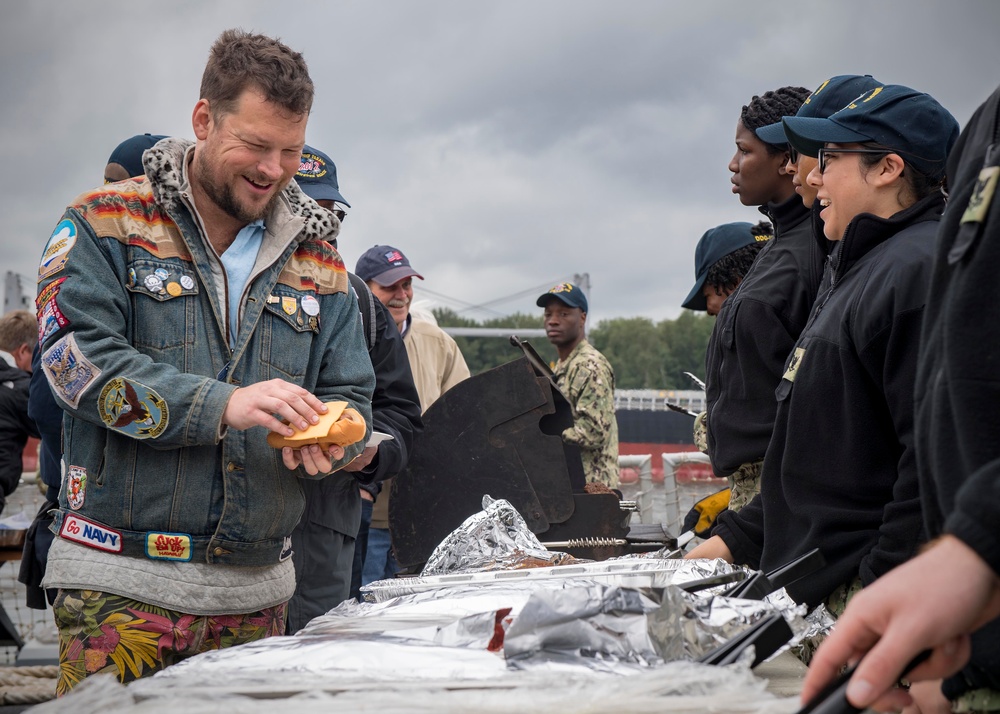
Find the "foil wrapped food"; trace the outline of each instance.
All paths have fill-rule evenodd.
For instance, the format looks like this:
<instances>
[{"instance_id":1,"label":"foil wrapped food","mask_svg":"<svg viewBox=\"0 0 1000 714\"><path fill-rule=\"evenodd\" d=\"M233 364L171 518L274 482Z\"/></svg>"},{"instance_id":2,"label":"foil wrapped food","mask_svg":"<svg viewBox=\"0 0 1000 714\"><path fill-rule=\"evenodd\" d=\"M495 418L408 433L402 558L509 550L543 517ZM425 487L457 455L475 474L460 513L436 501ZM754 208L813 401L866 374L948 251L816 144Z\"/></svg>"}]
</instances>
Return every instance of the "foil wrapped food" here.
<instances>
[{"instance_id":1,"label":"foil wrapped food","mask_svg":"<svg viewBox=\"0 0 1000 714\"><path fill-rule=\"evenodd\" d=\"M566 553L548 551L530 530L520 513L507 501L484 495L482 501L484 510L469 517L440 543L430 556L422 571L423 575L438 575L448 573L514 569L566 564L580 561Z\"/></svg>"}]
</instances>

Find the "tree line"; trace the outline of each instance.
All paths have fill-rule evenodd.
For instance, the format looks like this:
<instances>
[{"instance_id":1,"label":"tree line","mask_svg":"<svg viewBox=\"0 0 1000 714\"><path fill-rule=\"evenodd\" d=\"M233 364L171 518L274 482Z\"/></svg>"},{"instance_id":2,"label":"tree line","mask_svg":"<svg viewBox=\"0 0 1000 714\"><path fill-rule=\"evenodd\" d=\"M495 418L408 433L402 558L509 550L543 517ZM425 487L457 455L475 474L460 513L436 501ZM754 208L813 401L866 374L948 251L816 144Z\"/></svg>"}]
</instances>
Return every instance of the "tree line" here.
<instances>
[{"instance_id":1,"label":"tree line","mask_svg":"<svg viewBox=\"0 0 1000 714\"><path fill-rule=\"evenodd\" d=\"M693 389L692 383L682 374L687 371L704 378L705 351L716 319L703 314L684 310L678 318L657 322L641 317L604 320L591 328L588 337L589 341L606 356L614 368L617 389ZM455 337L472 374L476 374L517 358L520 353L503 337ZM542 315L518 313L481 322L460 316L449 308L435 308L433 312L441 327L474 327L507 328L515 335L518 328L543 328ZM554 347L543 337L527 339L542 358L554 364L557 357Z\"/></svg>"}]
</instances>

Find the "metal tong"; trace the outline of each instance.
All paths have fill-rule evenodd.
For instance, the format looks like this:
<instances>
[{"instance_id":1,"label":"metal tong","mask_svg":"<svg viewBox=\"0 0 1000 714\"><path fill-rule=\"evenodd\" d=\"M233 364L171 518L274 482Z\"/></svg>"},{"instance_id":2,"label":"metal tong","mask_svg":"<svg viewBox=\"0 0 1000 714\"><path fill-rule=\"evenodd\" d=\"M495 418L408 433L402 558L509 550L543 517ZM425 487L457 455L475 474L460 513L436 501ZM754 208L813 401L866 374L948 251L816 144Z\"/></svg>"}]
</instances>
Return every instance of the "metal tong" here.
<instances>
[{"instance_id":1,"label":"metal tong","mask_svg":"<svg viewBox=\"0 0 1000 714\"><path fill-rule=\"evenodd\" d=\"M814 549L801 556L765 574L761 571L757 571L743 582L722 594L727 597L735 597L747 599L761 600L771 593L783 587L817 571L825 565L825 559L819 549Z\"/></svg>"},{"instance_id":2,"label":"metal tong","mask_svg":"<svg viewBox=\"0 0 1000 714\"><path fill-rule=\"evenodd\" d=\"M754 646L754 658L750 668L756 667L789 641L794 636L782 614L772 614L759 621L743 632L696 660L704 664L721 665L730 664L737 661L744 650L750 646Z\"/></svg>"},{"instance_id":3,"label":"metal tong","mask_svg":"<svg viewBox=\"0 0 1000 714\"><path fill-rule=\"evenodd\" d=\"M857 664L850 667L823 689L795 714L858 714L864 710L854 706L846 699L846 691L849 681L857 668ZM931 650L924 650L908 663L901 676L903 677L931 656Z\"/></svg>"}]
</instances>

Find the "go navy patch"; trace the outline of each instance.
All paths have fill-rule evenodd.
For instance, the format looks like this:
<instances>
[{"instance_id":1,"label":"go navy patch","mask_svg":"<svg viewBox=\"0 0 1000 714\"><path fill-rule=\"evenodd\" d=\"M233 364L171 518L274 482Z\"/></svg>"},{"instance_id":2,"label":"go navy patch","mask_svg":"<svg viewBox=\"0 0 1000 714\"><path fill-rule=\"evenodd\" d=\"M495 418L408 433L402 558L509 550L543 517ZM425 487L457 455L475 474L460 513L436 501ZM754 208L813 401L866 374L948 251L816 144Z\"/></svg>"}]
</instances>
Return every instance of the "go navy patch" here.
<instances>
[{"instance_id":1,"label":"go navy patch","mask_svg":"<svg viewBox=\"0 0 1000 714\"><path fill-rule=\"evenodd\" d=\"M85 468L77 466L71 465L68 472L67 495L68 504L72 510L79 510L84 504L87 481L87 472Z\"/></svg>"},{"instance_id":2,"label":"go navy patch","mask_svg":"<svg viewBox=\"0 0 1000 714\"><path fill-rule=\"evenodd\" d=\"M47 243L39 266L38 283L63 269L67 263L69 254L77 239L77 229L74 223L68 219L64 219L57 226Z\"/></svg>"},{"instance_id":3,"label":"go navy patch","mask_svg":"<svg viewBox=\"0 0 1000 714\"><path fill-rule=\"evenodd\" d=\"M104 551L118 553L122 552L122 538L120 532L106 527L77 515L65 514L59 533L61 537Z\"/></svg>"},{"instance_id":4,"label":"go navy patch","mask_svg":"<svg viewBox=\"0 0 1000 714\"><path fill-rule=\"evenodd\" d=\"M146 536L146 553L149 558L154 559L181 561L190 561L192 557L191 536L183 533L171 533L149 532Z\"/></svg>"},{"instance_id":5,"label":"go navy patch","mask_svg":"<svg viewBox=\"0 0 1000 714\"><path fill-rule=\"evenodd\" d=\"M137 382L117 376L106 383L98 399L98 409L100 417L108 427L138 439L155 438L164 431L169 421L168 405L154 390Z\"/></svg>"},{"instance_id":6,"label":"go navy patch","mask_svg":"<svg viewBox=\"0 0 1000 714\"><path fill-rule=\"evenodd\" d=\"M41 363L53 393L72 408L77 408L82 393L103 373L83 355L75 339L75 334L71 332L55 342L42 356Z\"/></svg>"}]
</instances>

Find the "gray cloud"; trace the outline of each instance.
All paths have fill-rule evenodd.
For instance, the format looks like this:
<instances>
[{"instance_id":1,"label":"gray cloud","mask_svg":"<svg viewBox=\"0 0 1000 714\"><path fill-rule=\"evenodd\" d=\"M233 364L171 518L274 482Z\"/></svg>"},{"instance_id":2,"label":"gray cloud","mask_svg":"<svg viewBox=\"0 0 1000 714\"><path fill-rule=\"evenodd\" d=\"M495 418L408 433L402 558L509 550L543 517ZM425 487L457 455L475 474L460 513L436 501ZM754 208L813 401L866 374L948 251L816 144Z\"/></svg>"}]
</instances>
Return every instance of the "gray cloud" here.
<instances>
[{"instance_id":1,"label":"gray cloud","mask_svg":"<svg viewBox=\"0 0 1000 714\"><path fill-rule=\"evenodd\" d=\"M930 92L963 122L998 82L1000 5L989 0L943 3L926 0L843 1L835 4L778 2L618 3L572 0L483 4L444 0L322 3L105 1L97 5L39 0L0 5L0 97L1 202L0 267L32 276L41 247L72 197L98 183L108 154L120 140L140 131L190 136L190 118L209 45L222 29L236 25L278 36L305 54L318 89L307 140L336 159L344 193L354 206L339 241L348 264L375 242L402 248L427 279L426 288L471 304L485 303L586 272L591 276L593 318L642 315L657 319L676 315L692 279L693 247L705 229L721 222L759 218L730 194L728 166L739 108L754 95L789 83L812 87L833 74L863 72ZM531 294L491 306L501 312L535 310Z\"/></svg>"}]
</instances>

